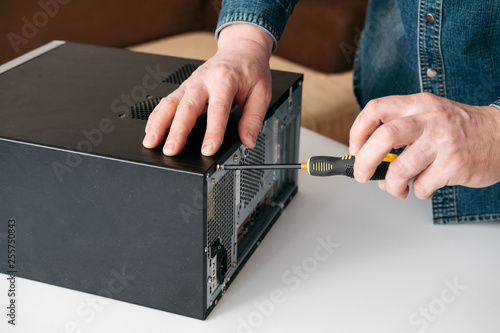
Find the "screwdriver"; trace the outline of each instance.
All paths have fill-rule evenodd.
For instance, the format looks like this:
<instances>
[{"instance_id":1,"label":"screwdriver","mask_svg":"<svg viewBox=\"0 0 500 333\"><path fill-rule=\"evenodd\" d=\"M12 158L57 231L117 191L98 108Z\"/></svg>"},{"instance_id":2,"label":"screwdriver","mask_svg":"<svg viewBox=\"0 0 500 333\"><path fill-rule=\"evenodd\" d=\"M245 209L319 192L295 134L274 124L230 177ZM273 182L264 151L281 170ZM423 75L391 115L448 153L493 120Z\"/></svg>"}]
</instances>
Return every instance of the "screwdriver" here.
<instances>
[{"instance_id":1,"label":"screwdriver","mask_svg":"<svg viewBox=\"0 0 500 333\"><path fill-rule=\"evenodd\" d=\"M298 169L307 170L310 175L317 176L329 176L342 175L354 178L354 169L355 155L346 155L341 157L323 156L317 156L311 157L306 163L284 164L256 164L220 165L216 166L218 170L254 170L277 169ZM378 166L374 174L369 180L384 180L389 166L389 165L398 155L394 154L388 154Z\"/></svg>"}]
</instances>

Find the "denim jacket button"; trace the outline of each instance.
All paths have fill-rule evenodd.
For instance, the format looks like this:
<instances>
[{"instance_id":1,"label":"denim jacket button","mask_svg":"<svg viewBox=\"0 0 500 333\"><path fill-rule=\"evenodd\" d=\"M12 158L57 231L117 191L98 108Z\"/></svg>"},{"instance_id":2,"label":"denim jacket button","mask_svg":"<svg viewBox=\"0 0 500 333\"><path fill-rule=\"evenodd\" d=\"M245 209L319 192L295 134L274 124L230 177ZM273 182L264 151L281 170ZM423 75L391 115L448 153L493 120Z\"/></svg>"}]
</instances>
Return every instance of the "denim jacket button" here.
<instances>
[{"instance_id":1,"label":"denim jacket button","mask_svg":"<svg viewBox=\"0 0 500 333\"><path fill-rule=\"evenodd\" d=\"M430 23L434 23L435 22L435 18L432 14L428 13L426 14L425 14L424 18L426 22Z\"/></svg>"},{"instance_id":2,"label":"denim jacket button","mask_svg":"<svg viewBox=\"0 0 500 333\"><path fill-rule=\"evenodd\" d=\"M437 74L437 70L433 69L434 68L430 68L426 71L426 75L430 78L432 78L436 76Z\"/></svg>"}]
</instances>

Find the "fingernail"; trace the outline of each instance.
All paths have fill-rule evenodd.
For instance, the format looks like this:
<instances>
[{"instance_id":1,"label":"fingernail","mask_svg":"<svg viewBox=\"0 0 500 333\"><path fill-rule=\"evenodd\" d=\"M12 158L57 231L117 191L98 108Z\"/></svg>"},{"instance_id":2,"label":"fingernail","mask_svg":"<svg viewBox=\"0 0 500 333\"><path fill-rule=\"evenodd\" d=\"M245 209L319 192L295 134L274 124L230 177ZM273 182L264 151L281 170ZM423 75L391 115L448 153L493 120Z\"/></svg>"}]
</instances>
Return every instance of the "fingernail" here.
<instances>
[{"instance_id":1,"label":"fingernail","mask_svg":"<svg viewBox=\"0 0 500 333\"><path fill-rule=\"evenodd\" d=\"M155 139L155 137L154 133L150 133L152 132L148 133L147 133L143 141L143 145L146 146L150 146L154 143Z\"/></svg>"},{"instance_id":2,"label":"fingernail","mask_svg":"<svg viewBox=\"0 0 500 333\"><path fill-rule=\"evenodd\" d=\"M163 149L163 153L166 155L172 155L175 148L175 142L171 141L167 141Z\"/></svg>"},{"instance_id":3,"label":"fingernail","mask_svg":"<svg viewBox=\"0 0 500 333\"><path fill-rule=\"evenodd\" d=\"M213 148L214 146L212 142L210 141L206 141L208 142L204 142L202 148L202 154L206 156L212 155L213 153Z\"/></svg>"}]
</instances>

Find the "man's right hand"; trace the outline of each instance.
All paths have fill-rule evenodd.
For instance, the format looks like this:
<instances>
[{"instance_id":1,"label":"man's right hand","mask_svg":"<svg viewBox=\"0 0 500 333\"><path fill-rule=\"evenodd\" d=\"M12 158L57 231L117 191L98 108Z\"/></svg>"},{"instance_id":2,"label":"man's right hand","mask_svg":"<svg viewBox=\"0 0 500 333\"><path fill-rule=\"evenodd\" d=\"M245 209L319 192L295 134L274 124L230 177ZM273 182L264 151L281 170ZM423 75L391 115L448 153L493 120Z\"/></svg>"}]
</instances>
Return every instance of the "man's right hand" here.
<instances>
[{"instance_id":1,"label":"man's right hand","mask_svg":"<svg viewBox=\"0 0 500 333\"><path fill-rule=\"evenodd\" d=\"M243 108L243 112L239 125L239 135L243 144L250 148L254 147L271 98L271 79L269 61L273 45L272 39L268 33L257 27L245 24L234 24L223 29L219 36L217 53L196 70L179 88L161 100L150 116L145 129L146 133L143 144L147 148L154 148L161 144L169 127L170 132L163 148L163 153L170 156L178 154L183 148L188 136L208 102L207 121L207 127L201 150L202 154L208 156L213 155L221 146L226 128L229 115L233 101Z\"/></svg>"}]
</instances>

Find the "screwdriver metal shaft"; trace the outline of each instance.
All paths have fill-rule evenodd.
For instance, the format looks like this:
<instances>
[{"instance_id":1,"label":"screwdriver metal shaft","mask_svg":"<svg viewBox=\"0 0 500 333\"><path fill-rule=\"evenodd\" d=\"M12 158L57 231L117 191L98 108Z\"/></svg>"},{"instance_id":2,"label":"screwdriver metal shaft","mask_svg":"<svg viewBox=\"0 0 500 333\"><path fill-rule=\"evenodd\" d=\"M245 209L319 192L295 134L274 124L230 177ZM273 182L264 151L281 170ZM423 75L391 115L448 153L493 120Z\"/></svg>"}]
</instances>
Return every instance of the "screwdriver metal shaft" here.
<instances>
[{"instance_id":1,"label":"screwdriver metal shaft","mask_svg":"<svg viewBox=\"0 0 500 333\"><path fill-rule=\"evenodd\" d=\"M275 169L298 169L307 170L310 175L317 176L327 176L342 175L354 178L354 169L355 155L347 155L342 157L320 156L311 157L306 163L282 164L253 164L221 165L216 166L218 170L252 170ZM388 154L377 168L370 180L381 180L385 178L389 165L398 155L392 154Z\"/></svg>"},{"instance_id":2,"label":"screwdriver metal shaft","mask_svg":"<svg viewBox=\"0 0 500 333\"><path fill-rule=\"evenodd\" d=\"M251 164L243 165L245 164L237 165L220 165L220 169L223 170L256 170L277 169L301 169L301 164L299 163L295 163L297 164Z\"/></svg>"}]
</instances>

